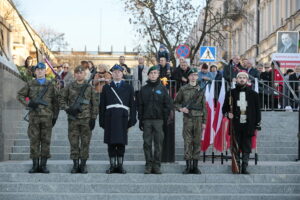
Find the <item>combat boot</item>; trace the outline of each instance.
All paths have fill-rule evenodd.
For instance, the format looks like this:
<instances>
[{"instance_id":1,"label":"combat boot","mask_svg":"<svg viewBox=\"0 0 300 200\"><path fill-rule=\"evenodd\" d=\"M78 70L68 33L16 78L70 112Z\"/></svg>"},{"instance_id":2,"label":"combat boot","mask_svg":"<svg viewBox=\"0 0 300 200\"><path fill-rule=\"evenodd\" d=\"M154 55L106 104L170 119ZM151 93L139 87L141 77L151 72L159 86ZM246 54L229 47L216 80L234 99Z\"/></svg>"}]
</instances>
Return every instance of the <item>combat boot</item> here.
<instances>
[{"instance_id":1,"label":"combat boot","mask_svg":"<svg viewBox=\"0 0 300 200\"><path fill-rule=\"evenodd\" d=\"M73 162L73 167L71 171L72 174L77 173L79 173L80 172L79 167L79 160L78 159L74 159Z\"/></svg>"},{"instance_id":2,"label":"combat boot","mask_svg":"<svg viewBox=\"0 0 300 200\"><path fill-rule=\"evenodd\" d=\"M115 172L116 168L116 157L110 157L110 168L106 170L107 175L108 174L111 174Z\"/></svg>"},{"instance_id":3,"label":"combat boot","mask_svg":"<svg viewBox=\"0 0 300 200\"><path fill-rule=\"evenodd\" d=\"M80 172L83 174L87 174L88 173L87 168L86 161L88 160L84 159L81 159L80 168Z\"/></svg>"},{"instance_id":4,"label":"combat boot","mask_svg":"<svg viewBox=\"0 0 300 200\"><path fill-rule=\"evenodd\" d=\"M33 164L31 170L30 168L29 173L38 173L39 171L39 158L35 158L33 159L32 160Z\"/></svg>"},{"instance_id":5,"label":"combat boot","mask_svg":"<svg viewBox=\"0 0 300 200\"><path fill-rule=\"evenodd\" d=\"M47 158L46 157L42 157L41 159L40 170L41 173L49 173L49 170L47 168Z\"/></svg>"},{"instance_id":6,"label":"combat boot","mask_svg":"<svg viewBox=\"0 0 300 200\"><path fill-rule=\"evenodd\" d=\"M160 167L157 166L153 168L152 172L155 174L162 174L161 169L160 171Z\"/></svg>"},{"instance_id":7,"label":"combat boot","mask_svg":"<svg viewBox=\"0 0 300 200\"><path fill-rule=\"evenodd\" d=\"M150 174L152 170L152 166L150 164L146 164L144 172L144 174Z\"/></svg>"},{"instance_id":8,"label":"combat boot","mask_svg":"<svg viewBox=\"0 0 300 200\"><path fill-rule=\"evenodd\" d=\"M201 174L201 172L198 167L198 160L193 160L193 167L191 171L192 173L197 174Z\"/></svg>"},{"instance_id":9,"label":"combat boot","mask_svg":"<svg viewBox=\"0 0 300 200\"><path fill-rule=\"evenodd\" d=\"M184 171L183 170L183 174L187 174L191 173L191 169L192 161L190 160L186 160L186 167Z\"/></svg>"},{"instance_id":10,"label":"combat boot","mask_svg":"<svg viewBox=\"0 0 300 200\"><path fill-rule=\"evenodd\" d=\"M244 174L250 174L247 170L249 158L250 154L248 153L243 153L242 156L242 168L241 173Z\"/></svg>"},{"instance_id":11,"label":"combat boot","mask_svg":"<svg viewBox=\"0 0 300 200\"><path fill-rule=\"evenodd\" d=\"M123 167L123 160L124 162L123 156L118 156L117 159L117 172L122 174L126 174L126 171Z\"/></svg>"}]
</instances>

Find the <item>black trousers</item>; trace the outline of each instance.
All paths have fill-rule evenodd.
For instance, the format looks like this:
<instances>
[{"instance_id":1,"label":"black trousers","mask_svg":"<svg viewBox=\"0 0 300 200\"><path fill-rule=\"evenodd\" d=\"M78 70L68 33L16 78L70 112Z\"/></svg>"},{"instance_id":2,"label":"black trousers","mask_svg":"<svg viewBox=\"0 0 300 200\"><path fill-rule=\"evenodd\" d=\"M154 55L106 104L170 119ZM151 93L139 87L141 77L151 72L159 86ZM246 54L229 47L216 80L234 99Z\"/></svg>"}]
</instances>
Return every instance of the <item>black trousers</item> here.
<instances>
[{"instance_id":1,"label":"black trousers","mask_svg":"<svg viewBox=\"0 0 300 200\"><path fill-rule=\"evenodd\" d=\"M247 124L243 124L237 123L239 124L234 124L234 132L236 140L242 153L251 153L252 139L251 135L250 137L248 131L248 126Z\"/></svg>"},{"instance_id":2,"label":"black trousers","mask_svg":"<svg viewBox=\"0 0 300 200\"><path fill-rule=\"evenodd\" d=\"M108 151L109 157L123 157L125 152L125 145L123 144L109 144L108 147Z\"/></svg>"}]
</instances>

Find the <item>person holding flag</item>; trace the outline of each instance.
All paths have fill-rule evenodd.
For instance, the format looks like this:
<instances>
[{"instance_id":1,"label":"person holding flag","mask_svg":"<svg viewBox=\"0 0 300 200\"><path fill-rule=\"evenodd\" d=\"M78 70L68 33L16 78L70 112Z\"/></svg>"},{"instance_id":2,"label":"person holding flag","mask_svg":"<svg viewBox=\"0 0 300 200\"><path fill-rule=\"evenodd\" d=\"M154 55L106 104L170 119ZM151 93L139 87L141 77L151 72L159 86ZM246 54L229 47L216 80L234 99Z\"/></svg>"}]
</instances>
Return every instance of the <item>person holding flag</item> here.
<instances>
[{"instance_id":1,"label":"person holding flag","mask_svg":"<svg viewBox=\"0 0 300 200\"><path fill-rule=\"evenodd\" d=\"M232 89L226 93L225 100L224 104L222 108L223 115L227 116L232 121L233 129L234 134L231 133L231 137L233 135L235 140L238 145L236 159L239 166L239 158L240 160L239 152L242 151L242 165L241 174L250 174L247 170L248 163L251 150L251 140L255 133L255 130L260 130L261 113L259 103L259 97L257 93L247 86L247 84L249 77L246 72L239 72L237 75L237 83L236 88Z\"/></svg>"},{"instance_id":2,"label":"person holding flag","mask_svg":"<svg viewBox=\"0 0 300 200\"><path fill-rule=\"evenodd\" d=\"M198 83L198 72L197 68L193 68L189 70L188 75L189 84L187 84L181 87L175 99L174 104L175 108L180 112L183 112L183 127L184 149L184 158L186 161L186 169L182 172L185 174L191 174L189 173L199 174L201 173L198 167L198 161L200 158L200 153L201 139L202 129L205 129L206 119L206 112L204 91L200 87Z\"/></svg>"}]
</instances>

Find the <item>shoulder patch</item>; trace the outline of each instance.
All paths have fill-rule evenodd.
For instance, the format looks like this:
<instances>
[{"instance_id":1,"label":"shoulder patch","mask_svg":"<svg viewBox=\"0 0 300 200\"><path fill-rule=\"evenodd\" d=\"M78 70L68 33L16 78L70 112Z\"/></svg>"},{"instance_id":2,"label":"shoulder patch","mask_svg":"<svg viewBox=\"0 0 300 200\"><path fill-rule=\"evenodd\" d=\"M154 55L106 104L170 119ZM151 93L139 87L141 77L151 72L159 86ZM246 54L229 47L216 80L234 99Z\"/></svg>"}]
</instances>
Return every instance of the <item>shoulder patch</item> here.
<instances>
[{"instance_id":1,"label":"shoulder patch","mask_svg":"<svg viewBox=\"0 0 300 200\"><path fill-rule=\"evenodd\" d=\"M162 95L162 91L160 90L156 90L155 93L160 95L161 93Z\"/></svg>"}]
</instances>

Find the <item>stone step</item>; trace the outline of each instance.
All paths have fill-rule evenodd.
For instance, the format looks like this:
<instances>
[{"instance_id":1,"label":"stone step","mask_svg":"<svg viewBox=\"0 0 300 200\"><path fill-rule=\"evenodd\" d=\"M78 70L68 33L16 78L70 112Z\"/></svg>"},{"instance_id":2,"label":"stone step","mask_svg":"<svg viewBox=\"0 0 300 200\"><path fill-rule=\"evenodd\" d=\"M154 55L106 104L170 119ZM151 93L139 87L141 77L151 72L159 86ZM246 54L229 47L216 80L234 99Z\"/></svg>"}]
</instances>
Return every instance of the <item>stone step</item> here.
<instances>
[{"instance_id":1,"label":"stone step","mask_svg":"<svg viewBox=\"0 0 300 200\"><path fill-rule=\"evenodd\" d=\"M297 149L293 147L283 147L279 148L273 147L258 147L256 151L260 154L295 154L297 153ZM70 147L68 146L51 146L51 153L69 153L70 151ZM13 153L28 153L30 150L29 146L15 146L11 149ZM101 146L103 147L97 147L93 146L91 147L90 148L90 153L100 153L107 152L107 147ZM130 146L132 147L126 147L126 153L143 153L143 147L134 147ZM184 148L182 147L176 147L175 151L177 154L180 153L184 152ZM210 153L211 151L211 147L207 152ZM220 154L220 153L215 151L215 154Z\"/></svg>"},{"instance_id":2,"label":"stone step","mask_svg":"<svg viewBox=\"0 0 300 200\"><path fill-rule=\"evenodd\" d=\"M224 193L237 194L242 191L246 194L300 194L300 183L283 184L279 183L271 184L270 183L264 184L258 183L254 184L242 183L237 184L223 183L174 183L130 183L132 182L124 183L83 183L79 184L75 183L69 183L59 182L53 183L49 182L25 183L20 183L0 182L0 192L24 192L39 193L43 192L50 193L117 193L161 193L194 194L207 194Z\"/></svg>"},{"instance_id":3,"label":"stone step","mask_svg":"<svg viewBox=\"0 0 300 200\"><path fill-rule=\"evenodd\" d=\"M175 199L186 200L229 200L251 200L255 199L272 200L299 200L299 194L243 194L243 192L239 190L241 192L238 194L230 194L226 193L212 194L185 194L163 193L151 193L153 194L145 193L135 193L131 194L127 193L115 193L111 194L107 193L94 193L90 194L84 193L64 193L56 194L43 192L41 193L33 193L29 192L25 193L24 192L12 193L0 193L0 199L3 200L53 200L51 199L60 200L93 200L97 199L106 200L141 200L171 200Z\"/></svg>"},{"instance_id":4,"label":"stone step","mask_svg":"<svg viewBox=\"0 0 300 200\"><path fill-rule=\"evenodd\" d=\"M214 183L220 183L220 179L224 183L254 183L252 184L261 183L299 183L300 179L300 174L260 174L240 175L236 176L231 174L218 174L217 176L214 174L190 175L176 174L163 174L159 176L152 174L146 175L142 174L132 173L130 175L112 174L109 175L104 173L89 173L84 175L80 174L60 173L51 173L46 176L42 174L16 173L0 173L0 178L1 182L29 183L46 182L52 183L53 182L60 182L63 180L64 183L79 183L77 184L86 183L147 183Z\"/></svg>"},{"instance_id":5,"label":"stone step","mask_svg":"<svg viewBox=\"0 0 300 200\"><path fill-rule=\"evenodd\" d=\"M248 168L251 174L282 174L283 176L287 174L293 174L300 175L300 162L259 162L258 165L254 165L254 161L250 160ZM5 162L0 162L0 173L27 173L32 165L32 161L9 161ZM199 164L202 174L231 174L231 161L225 162L222 166L219 161L212 165L211 162L204 162L200 161ZM66 160L62 161L56 160L48 160L48 167L51 173L51 174L60 173L69 173L73 165L71 160ZM181 174L185 167L185 162L181 161L178 161L174 163L163 163L161 168L163 173L170 174ZM89 173L105 173L105 171L109 166L109 161L98 161L88 160L87 165ZM128 174L137 173L143 173L144 169L145 162L141 161L129 161L125 160L124 164L124 168L127 170ZM31 175L35 177L35 174Z\"/></svg>"},{"instance_id":6,"label":"stone step","mask_svg":"<svg viewBox=\"0 0 300 200\"><path fill-rule=\"evenodd\" d=\"M258 154L258 160L261 161L293 161L297 159L297 155L296 153L294 154ZM133 153L125 153L125 158L123 159L130 161L144 161L144 154L142 153L137 154ZM10 153L9 155L9 159L12 160L29 160L29 153ZM54 160L66 160L70 159L70 154L68 153L51 153L51 159ZM104 153L90 153L89 155L91 160L107 160L108 158L108 154L103 152ZM175 156L175 160L178 161L182 161L185 159L184 158L183 154L176 154Z\"/></svg>"},{"instance_id":7,"label":"stone step","mask_svg":"<svg viewBox=\"0 0 300 200\"><path fill-rule=\"evenodd\" d=\"M258 146L265 147L294 147L296 148L298 144L298 142L295 138L294 140L288 141L271 141L273 140L267 141L258 141ZM29 142L28 138L26 139L19 139L13 140L15 145L13 146L29 146ZM56 146L69 146L69 141L67 140L52 140L51 143L51 145ZM128 142L128 146L141 146L143 145L143 141L141 140L129 140ZM91 146L94 146L107 145L103 143L103 140L93 140L92 138L91 142ZM183 147L183 141L176 141L176 147Z\"/></svg>"}]
</instances>

